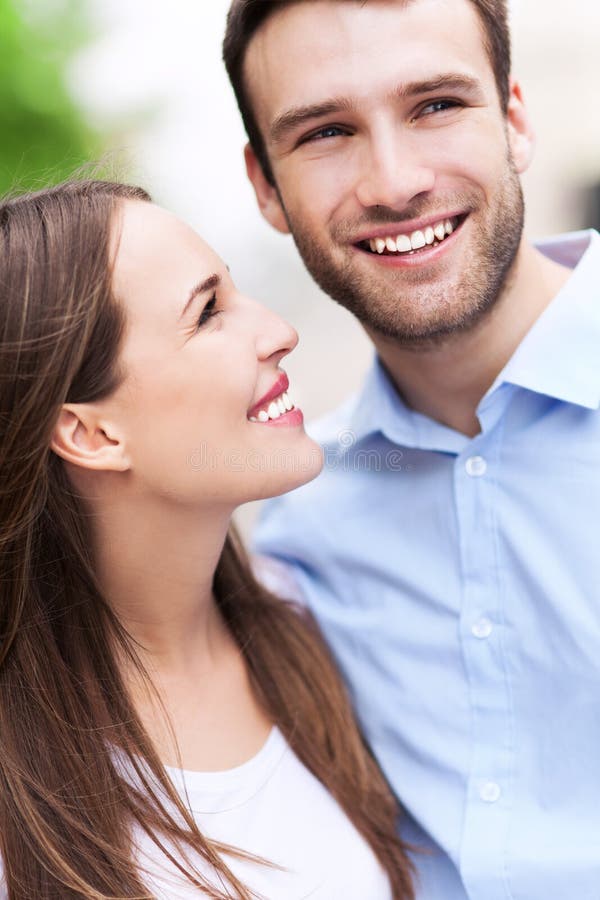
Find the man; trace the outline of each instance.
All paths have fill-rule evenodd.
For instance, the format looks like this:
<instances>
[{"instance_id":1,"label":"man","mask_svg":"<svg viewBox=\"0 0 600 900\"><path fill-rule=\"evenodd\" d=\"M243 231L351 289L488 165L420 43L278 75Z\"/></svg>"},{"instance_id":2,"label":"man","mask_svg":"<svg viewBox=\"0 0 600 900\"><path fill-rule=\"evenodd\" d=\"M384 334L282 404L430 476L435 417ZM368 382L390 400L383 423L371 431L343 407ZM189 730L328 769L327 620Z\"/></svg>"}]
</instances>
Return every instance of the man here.
<instances>
[{"instance_id":1,"label":"man","mask_svg":"<svg viewBox=\"0 0 600 900\"><path fill-rule=\"evenodd\" d=\"M536 248L523 237L523 203L519 177L531 162L533 136L518 83L512 80L505 0L234 0L229 16L224 55L250 138L245 161L263 215L279 232L291 232L308 269L324 290L356 315L375 344L377 359L361 394L317 428L326 450L326 471L314 484L270 504L259 532L259 549L281 559L317 615L347 679L368 740L407 811L406 837L430 852L417 855L420 897L430 900L590 900L600 898L600 562L595 537L596 512L600 509L600 236L591 232L566 236Z\"/></svg>"}]
</instances>

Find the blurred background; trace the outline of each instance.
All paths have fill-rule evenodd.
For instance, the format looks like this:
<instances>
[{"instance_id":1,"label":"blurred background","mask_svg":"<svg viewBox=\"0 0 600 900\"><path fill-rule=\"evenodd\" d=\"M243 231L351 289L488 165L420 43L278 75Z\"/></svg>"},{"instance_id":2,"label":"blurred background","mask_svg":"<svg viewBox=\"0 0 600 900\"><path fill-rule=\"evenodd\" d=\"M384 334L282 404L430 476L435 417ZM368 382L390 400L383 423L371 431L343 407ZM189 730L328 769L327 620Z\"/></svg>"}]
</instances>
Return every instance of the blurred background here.
<instances>
[{"instance_id":1,"label":"blurred background","mask_svg":"<svg viewBox=\"0 0 600 900\"><path fill-rule=\"evenodd\" d=\"M237 284L290 319L301 334L301 345L286 364L293 397L310 419L332 407L358 386L371 358L368 342L350 315L323 296L306 275L291 240L274 233L261 219L245 176L242 157L244 135L219 54L228 0L35 0L0 0L0 189L39 187L67 176L87 160L99 160L109 154L108 169L148 188L156 200L192 224L229 264ZM537 159L525 179L529 235L535 236L600 225L600 117L597 112L596 86L600 81L600 4L595 0L571 0L566 13L564 0L512 0L514 71L521 83L538 135ZM256 510L244 510L240 521L247 531Z\"/></svg>"}]
</instances>

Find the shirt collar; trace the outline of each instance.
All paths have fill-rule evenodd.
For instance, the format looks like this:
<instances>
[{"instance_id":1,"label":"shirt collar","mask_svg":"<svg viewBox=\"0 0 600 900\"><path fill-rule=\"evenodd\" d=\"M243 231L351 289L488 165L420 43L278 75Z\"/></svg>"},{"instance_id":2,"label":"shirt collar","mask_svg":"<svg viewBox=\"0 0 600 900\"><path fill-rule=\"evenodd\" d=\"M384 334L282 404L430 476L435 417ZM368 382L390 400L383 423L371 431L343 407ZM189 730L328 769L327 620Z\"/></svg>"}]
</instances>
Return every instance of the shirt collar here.
<instances>
[{"instance_id":1,"label":"shirt collar","mask_svg":"<svg viewBox=\"0 0 600 900\"><path fill-rule=\"evenodd\" d=\"M351 414L350 429L355 441L359 441L371 434L378 431L385 431L387 423L392 422L398 417L402 420L410 412L388 377L378 357L376 355L372 366L367 375L361 391L356 398L356 402Z\"/></svg>"},{"instance_id":2,"label":"shirt collar","mask_svg":"<svg viewBox=\"0 0 600 900\"><path fill-rule=\"evenodd\" d=\"M567 402L595 410L600 407L600 234L590 230L556 237L536 245L546 256L573 269L570 278L533 325L485 396L489 397L501 384L511 384Z\"/></svg>"},{"instance_id":3,"label":"shirt collar","mask_svg":"<svg viewBox=\"0 0 600 900\"><path fill-rule=\"evenodd\" d=\"M460 453L468 442L469 438L426 416L413 410L406 406L379 358L375 357L374 362L368 374L362 390L356 400L349 422L354 444L375 433L380 433L393 443L407 447L417 447L421 449L455 453Z\"/></svg>"},{"instance_id":4,"label":"shirt collar","mask_svg":"<svg viewBox=\"0 0 600 900\"><path fill-rule=\"evenodd\" d=\"M545 255L573 269L571 277L534 324L481 402L480 407L485 405L486 399L503 384L511 384L592 409L600 407L600 235L593 229L555 237L535 244ZM378 431L395 443L407 446L461 452L468 438L412 410L405 405L379 359L376 357L354 406L350 423L354 440L359 441Z\"/></svg>"}]
</instances>

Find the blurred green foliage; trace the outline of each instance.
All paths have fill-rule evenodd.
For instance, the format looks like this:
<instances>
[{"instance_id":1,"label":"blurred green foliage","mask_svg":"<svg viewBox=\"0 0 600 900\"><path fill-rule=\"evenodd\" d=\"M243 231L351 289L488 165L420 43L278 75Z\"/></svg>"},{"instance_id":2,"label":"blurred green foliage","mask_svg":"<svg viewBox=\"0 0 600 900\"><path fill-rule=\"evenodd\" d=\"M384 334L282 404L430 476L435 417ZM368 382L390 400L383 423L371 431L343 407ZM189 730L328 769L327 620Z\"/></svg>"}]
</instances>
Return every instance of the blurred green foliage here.
<instances>
[{"instance_id":1,"label":"blurred green foliage","mask_svg":"<svg viewBox=\"0 0 600 900\"><path fill-rule=\"evenodd\" d=\"M85 4L77 0L0 0L0 195L12 188L24 189L37 188L62 180L88 159L98 159L102 151L101 140L86 123L68 94L65 75L67 65L72 55L85 41L88 35L83 15Z\"/></svg>"}]
</instances>

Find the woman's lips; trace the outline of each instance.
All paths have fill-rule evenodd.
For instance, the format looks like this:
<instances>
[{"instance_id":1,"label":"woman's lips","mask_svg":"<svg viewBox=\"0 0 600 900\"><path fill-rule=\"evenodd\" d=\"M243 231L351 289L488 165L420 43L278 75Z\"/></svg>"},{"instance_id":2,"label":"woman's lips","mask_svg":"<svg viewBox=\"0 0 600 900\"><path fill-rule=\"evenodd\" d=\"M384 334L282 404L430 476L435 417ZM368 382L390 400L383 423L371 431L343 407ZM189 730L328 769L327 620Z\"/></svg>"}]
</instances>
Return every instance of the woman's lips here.
<instances>
[{"instance_id":1,"label":"woman's lips","mask_svg":"<svg viewBox=\"0 0 600 900\"><path fill-rule=\"evenodd\" d=\"M256 417L259 411L287 391L289 387L289 380L286 372L281 372L279 376L269 391L256 403L247 411L247 418Z\"/></svg>"},{"instance_id":2,"label":"woman's lips","mask_svg":"<svg viewBox=\"0 0 600 900\"><path fill-rule=\"evenodd\" d=\"M287 392L289 381L287 375L282 372L273 386L249 411L247 415L248 420L254 424L285 425L298 425L303 423L302 411L295 407Z\"/></svg>"},{"instance_id":3,"label":"woman's lips","mask_svg":"<svg viewBox=\"0 0 600 900\"><path fill-rule=\"evenodd\" d=\"M299 408L295 407L276 419L270 419L265 422L259 422L257 419L257 424L276 427L281 426L298 426L303 425L304 419L302 411Z\"/></svg>"}]
</instances>

